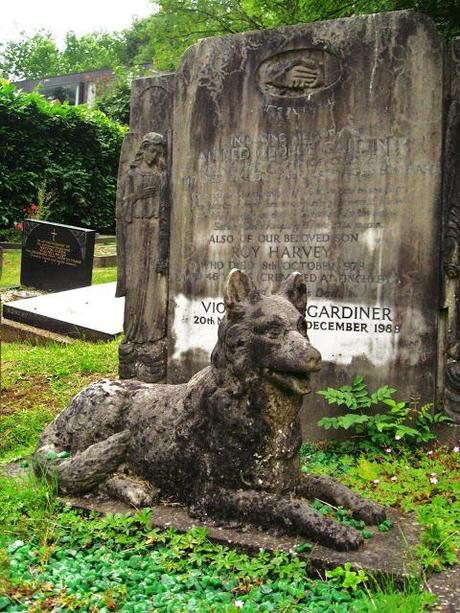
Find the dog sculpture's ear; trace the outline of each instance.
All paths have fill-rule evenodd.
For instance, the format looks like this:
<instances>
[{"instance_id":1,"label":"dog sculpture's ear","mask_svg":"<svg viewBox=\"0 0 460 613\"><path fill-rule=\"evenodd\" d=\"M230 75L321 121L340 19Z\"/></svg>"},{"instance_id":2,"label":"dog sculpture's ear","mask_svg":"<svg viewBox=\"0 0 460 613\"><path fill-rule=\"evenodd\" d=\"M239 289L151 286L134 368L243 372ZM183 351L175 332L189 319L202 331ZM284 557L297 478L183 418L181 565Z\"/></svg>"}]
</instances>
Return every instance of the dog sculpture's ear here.
<instances>
[{"instance_id":1,"label":"dog sculpture's ear","mask_svg":"<svg viewBox=\"0 0 460 613\"><path fill-rule=\"evenodd\" d=\"M307 290L303 275L298 272L293 272L281 285L279 293L287 298L297 309L302 315L305 315L307 304Z\"/></svg>"},{"instance_id":2,"label":"dog sculpture's ear","mask_svg":"<svg viewBox=\"0 0 460 613\"><path fill-rule=\"evenodd\" d=\"M238 304L248 299L252 289L253 290L251 282L248 276L242 271L238 269L232 269L227 277L224 289L224 301L227 309L232 309Z\"/></svg>"}]
</instances>

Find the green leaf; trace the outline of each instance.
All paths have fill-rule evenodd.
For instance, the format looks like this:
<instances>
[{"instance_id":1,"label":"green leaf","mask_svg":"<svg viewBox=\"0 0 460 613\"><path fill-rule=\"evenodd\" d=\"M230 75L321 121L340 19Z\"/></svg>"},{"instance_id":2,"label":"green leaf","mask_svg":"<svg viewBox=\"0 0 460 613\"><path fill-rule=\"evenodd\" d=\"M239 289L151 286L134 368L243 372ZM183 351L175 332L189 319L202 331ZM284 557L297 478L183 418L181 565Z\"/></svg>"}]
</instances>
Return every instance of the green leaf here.
<instances>
[{"instance_id":1,"label":"green leaf","mask_svg":"<svg viewBox=\"0 0 460 613\"><path fill-rule=\"evenodd\" d=\"M361 457L358 463L358 470L357 470L359 477L364 480L369 481L374 481L379 477L378 466L376 463L373 463L366 459Z\"/></svg>"},{"instance_id":2,"label":"green leaf","mask_svg":"<svg viewBox=\"0 0 460 613\"><path fill-rule=\"evenodd\" d=\"M413 428L411 428L406 426L400 425L396 428L395 435L396 436L403 438L407 436L410 437L415 437L419 435L419 431Z\"/></svg>"},{"instance_id":3,"label":"green leaf","mask_svg":"<svg viewBox=\"0 0 460 613\"><path fill-rule=\"evenodd\" d=\"M393 399L389 398L384 398L380 400L388 406L393 407L397 406L397 404Z\"/></svg>"},{"instance_id":4,"label":"green leaf","mask_svg":"<svg viewBox=\"0 0 460 613\"><path fill-rule=\"evenodd\" d=\"M378 525L378 530L381 532L387 532L392 528L393 524L393 523L390 519L386 519Z\"/></svg>"},{"instance_id":5,"label":"green leaf","mask_svg":"<svg viewBox=\"0 0 460 613\"><path fill-rule=\"evenodd\" d=\"M311 552L312 548L313 550L313 545L310 543L302 543L295 548L295 551L299 553Z\"/></svg>"},{"instance_id":6,"label":"green leaf","mask_svg":"<svg viewBox=\"0 0 460 613\"><path fill-rule=\"evenodd\" d=\"M337 418L341 428L342 426L346 430L358 424L363 424L371 419L366 415L355 414L351 414L347 414L344 416Z\"/></svg>"},{"instance_id":7,"label":"green leaf","mask_svg":"<svg viewBox=\"0 0 460 613\"><path fill-rule=\"evenodd\" d=\"M377 404L385 399L391 398L392 394L397 390L394 388L392 388L386 385L378 389L371 395L371 399L373 404Z\"/></svg>"},{"instance_id":8,"label":"green leaf","mask_svg":"<svg viewBox=\"0 0 460 613\"><path fill-rule=\"evenodd\" d=\"M335 418L329 418L325 417L318 421L317 424L320 427L325 428L323 429L328 430L331 428L336 428L340 427L337 424L337 419Z\"/></svg>"}]
</instances>

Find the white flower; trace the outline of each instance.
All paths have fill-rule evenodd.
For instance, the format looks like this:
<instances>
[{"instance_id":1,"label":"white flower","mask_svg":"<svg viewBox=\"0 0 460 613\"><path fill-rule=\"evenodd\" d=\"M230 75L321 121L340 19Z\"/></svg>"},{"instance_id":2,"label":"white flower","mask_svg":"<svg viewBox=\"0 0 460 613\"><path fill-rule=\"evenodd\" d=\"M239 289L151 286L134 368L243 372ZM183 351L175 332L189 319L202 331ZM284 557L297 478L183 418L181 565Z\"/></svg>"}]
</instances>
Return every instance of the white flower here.
<instances>
[{"instance_id":1,"label":"white flower","mask_svg":"<svg viewBox=\"0 0 460 613\"><path fill-rule=\"evenodd\" d=\"M459 447L458 445L454 447L453 450L455 453L459 453L460 451L460 445Z\"/></svg>"},{"instance_id":2,"label":"white flower","mask_svg":"<svg viewBox=\"0 0 460 613\"><path fill-rule=\"evenodd\" d=\"M373 480L374 485L375 484L378 484L379 483L379 479L377 479Z\"/></svg>"},{"instance_id":3,"label":"white flower","mask_svg":"<svg viewBox=\"0 0 460 613\"><path fill-rule=\"evenodd\" d=\"M390 480L394 482L397 481L397 477L396 476L392 476Z\"/></svg>"},{"instance_id":4,"label":"white flower","mask_svg":"<svg viewBox=\"0 0 460 613\"><path fill-rule=\"evenodd\" d=\"M240 600L236 600L234 603L234 605L235 607L240 609L244 607L244 601Z\"/></svg>"},{"instance_id":5,"label":"white flower","mask_svg":"<svg viewBox=\"0 0 460 613\"><path fill-rule=\"evenodd\" d=\"M430 479L430 483L434 484L438 483L438 480L436 476L431 476Z\"/></svg>"},{"instance_id":6,"label":"white flower","mask_svg":"<svg viewBox=\"0 0 460 613\"><path fill-rule=\"evenodd\" d=\"M426 453L430 456L433 455L434 451L432 450L430 450Z\"/></svg>"},{"instance_id":7,"label":"white flower","mask_svg":"<svg viewBox=\"0 0 460 613\"><path fill-rule=\"evenodd\" d=\"M17 540L8 546L10 547L8 548L11 553L15 553L14 552L25 544L24 541L20 540Z\"/></svg>"},{"instance_id":8,"label":"white flower","mask_svg":"<svg viewBox=\"0 0 460 613\"><path fill-rule=\"evenodd\" d=\"M389 454L392 452L391 448L386 448L385 451L388 455Z\"/></svg>"}]
</instances>

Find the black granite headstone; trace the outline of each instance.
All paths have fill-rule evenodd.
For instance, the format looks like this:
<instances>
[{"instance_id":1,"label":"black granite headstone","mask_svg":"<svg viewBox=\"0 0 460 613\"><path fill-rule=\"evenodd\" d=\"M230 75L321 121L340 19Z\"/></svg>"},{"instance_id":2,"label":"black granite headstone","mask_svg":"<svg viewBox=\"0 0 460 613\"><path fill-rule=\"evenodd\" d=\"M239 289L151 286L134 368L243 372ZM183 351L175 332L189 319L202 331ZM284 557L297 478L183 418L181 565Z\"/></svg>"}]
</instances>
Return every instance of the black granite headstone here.
<instances>
[{"instance_id":1,"label":"black granite headstone","mask_svg":"<svg viewBox=\"0 0 460 613\"><path fill-rule=\"evenodd\" d=\"M45 290L62 291L91 285L95 238L95 231L56 223L28 219L24 221L21 268L21 284Z\"/></svg>"}]
</instances>

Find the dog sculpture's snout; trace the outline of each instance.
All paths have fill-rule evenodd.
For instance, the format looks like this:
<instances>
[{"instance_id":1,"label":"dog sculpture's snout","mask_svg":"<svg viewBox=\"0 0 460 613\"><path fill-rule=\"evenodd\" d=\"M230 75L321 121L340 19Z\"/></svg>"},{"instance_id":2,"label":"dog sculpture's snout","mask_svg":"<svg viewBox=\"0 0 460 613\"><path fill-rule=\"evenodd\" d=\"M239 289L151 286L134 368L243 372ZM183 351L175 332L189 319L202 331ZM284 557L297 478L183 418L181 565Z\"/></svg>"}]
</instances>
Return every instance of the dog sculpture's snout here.
<instances>
[{"instance_id":1,"label":"dog sculpture's snout","mask_svg":"<svg viewBox=\"0 0 460 613\"><path fill-rule=\"evenodd\" d=\"M315 372L321 370L321 355L319 351L310 345L307 351L307 367L309 371Z\"/></svg>"}]
</instances>

